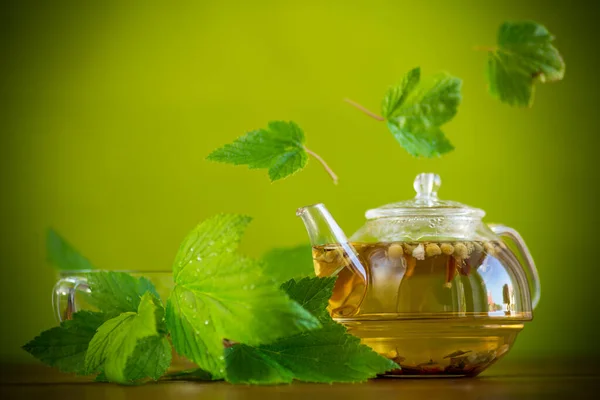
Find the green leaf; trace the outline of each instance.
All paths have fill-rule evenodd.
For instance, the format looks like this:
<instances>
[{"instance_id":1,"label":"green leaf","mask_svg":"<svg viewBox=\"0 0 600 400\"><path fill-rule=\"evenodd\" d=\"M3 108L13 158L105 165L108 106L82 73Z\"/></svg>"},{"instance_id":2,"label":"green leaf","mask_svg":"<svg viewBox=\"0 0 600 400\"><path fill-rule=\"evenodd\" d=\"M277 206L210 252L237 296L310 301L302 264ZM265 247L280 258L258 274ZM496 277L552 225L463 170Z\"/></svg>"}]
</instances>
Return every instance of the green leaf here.
<instances>
[{"instance_id":1,"label":"green leaf","mask_svg":"<svg viewBox=\"0 0 600 400\"><path fill-rule=\"evenodd\" d=\"M522 21L520 22L506 22L501 25L498 32L497 47L494 51L490 51L486 70L490 93L501 101L514 106L532 106L534 97L534 85L535 81L544 82L551 82L563 79L565 68L565 64L559 52L552 44L554 38L544 26L532 21Z\"/></svg>"},{"instance_id":2,"label":"green leaf","mask_svg":"<svg viewBox=\"0 0 600 400\"><path fill-rule=\"evenodd\" d=\"M298 245L300 246L281 248L273 248L263 255L262 260L265 265L265 274L271 277L274 281L279 283L287 281L294 278L301 278L309 276L314 276L314 266L312 256L312 247L310 244Z\"/></svg>"},{"instance_id":3,"label":"green leaf","mask_svg":"<svg viewBox=\"0 0 600 400\"><path fill-rule=\"evenodd\" d=\"M139 340L133 353L129 358L124 374L127 381L135 381L149 377L154 380L157 380L164 375L171 363L172 357L172 350L168 339L164 336L152 336Z\"/></svg>"},{"instance_id":4,"label":"green leaf","mask_svg":"<svg viewBox=\"0 0 600 400\"><path fill-rule=\"evenodd\" d=\"M226 380L231 383L242 384L270 384L291 383L295 377L295 373L281 364L277 357L274 357L263 348L257 348L242 344L237 344L226 350L227 376Z\"/></svg>"},{"instance_id":5,"label":"green leaf","mask_svg":"<svg viewBox=\"0 0 600 400\"><path fill-rule=\"evenodd\" d=\"M406 125L425 128L438 127L448 122L456 115L458 106L461 101L461 91L462 81L458 78L442 72L420 81L406 97L404 102L400 106L395 109L391 118Z\"/></svg>"},{"instance_id":6,"label":"green leaf","mask_svg":"<svg viewBox=\"0 0 600 400\"><path fill-rule=\"evenodd\" d=\"M84 374L86 373L84 362L89 343L95 334L97 329L104 323L105 317L100 313L85 311L80 311L72 315L74 319L63 321L60 326L45 331L22 347L22 348L42 362L50 366L58 368L61 372Z\"/></svg>"},{"instance_id":7,"label":"green leaf","mask_svg":"<svg viewBox=\"0 0 600 400\"><path fill-rule=\"evenodd\" d=\"M216 377L223 376L225 366L223 358L223 339L252 344L269 342L283 336L320 326L319 322L296 302L290 300L264 271L264 265L231 251L236 248L247 222L247 217L231 215L220 215L202 222L184 241L174 264L175 276L175 287L168 300L166 310L166 321L175 349ZM202 243L210 243L207 257L204 250L195 255ZM190 236L207 238L201 243L189 239ZM224 240L217 241L217 237L229 239L229 244ZM214 237L212 245L210 238L215 234L220 235Z\"/></svg>"},{"instance_id":8,"label":"green leaf","mask_svg":"<svg viewBox=\"0 0 600 400\"><path fill-rule=\"evenodd\" d=\"M400 84L389 88L382 102L382 114L384 118L388 119L392 117L394 113L404 102L406 98L418 84L420 80L420 67L416 67L407 73L403 78Z\"/></svg>"},{"instance_id":9,"label":"green leaf","mask_svg":"<svg viewBox=\"0 0 600 400\"><path fill-rule=\"evenodd\" d=\"M171 373L166 375L162 380L185 381L213 381L219 379L214 378L210 373L205 371L201 369L195 369L191 370L184 371Z\"/></svg>"},{"instance_id":10,"label":"green leaf","mask_svg":"<svg viewBox=\"0 0 600 400\"><path fill-rule=\"evenodd\" d=\"M298 304L290 300L277 287L268 276L262 275L262 265L254 261L235 254L223 254L222 256L196 265L198 275L181 273L176 286L167 303L166 320L174 345L178 352L186 356L195 362L202 368L217 376L223 373L224 365L222 357L222 340L226 338L234 341L255 344L269 342L279 337L300 331L319 327L318 321Z\"/></svg>"},{"instance_id":11,"label":"green leaf","mask_svg":"<svg viewBox=\"0 0 600 400\"><path fill-rule=\"evenodd\" d=\"M227 380L232 383L271 384L288 383L295 379L308 382L359 382L374 377L379 373L398 368L395 363L377 354L367 346L361 344L359 339L347 333L344 327L334 322L327 314L325 308L335 282L334 278L306 278L298 282L294 281L287 282L283 287L289 295L319 316L322 322L322 329L302 333L280 339L270 344L266 344L255 347L244 344L237 344L225 350L227 373Z\"/></svg>"},{"instance_id":12,"label":"green leaf","mask_svg":"<svg viewBox=\"0 0 600 400\"><path fill-rule=\"evenodd\" d=\"M415 156L434 157L452 151L454 147L439 128L435 127L423 130L422 128L401 126L397 123L393 121L388 121L387 124L390 131L396 139L411 155Z\"/></svg>"},{"instance_id":13,"label":"green leaf","mask_svg":"<svg viewBox=\"0 0 600 400\"><path fill-rule=\"evenodd\" d=\"M121 383L128 382L126 371L129 359L134 353L139 342L146 338L159 335L157 328L157 315L158 315L156 302L151 293L146 293L141 298L137 312L126 312L103 323L91 340L85 358L85 366L88 373L103 371L109 381Z\"/></svg>"},{"instance_id":14,"label":"green leaf","mask_svg":"<svg viewBox=\"0 0 600 400\"><path fill-rule=\"evenodd\" d=\"M281 289L292 299L296 301L306 310L316 317L322 322L332 321L327 310L328 302L332 295L336 277L316 278L315 277L309 278L307 277L300 280L291 279L281 285Z\"/></svg>"},{"instance_id":15,"label":"green leaf","mask_svg":"<svg viewBox=\"0 0 600 400\"><path fill-rule=\"evenodd\" d=\"M187 267L191 271L193 262L200 262L209 260L211 258L218 257L224 253L232 253L237 250L244 233L252 218L248 216L236 214L217 214L198 225L187 235L181 244L175 259L173 266L173 274L176 281L179 279L179 273Z\"/></svg>"},{"instance_id":16,"label":"green leaf","mask_svg":"<svg viewBox=\"0 0 600 400\"><path fill-rule=\"evenodd\" d=\"M48 229L46 239L46 244L48 261L60 270L91 270L96 268L90 263L90 261L77 252L72 245L71 245L55 231L52 229Z\"/></svg>"},{"instance_id":17,"label":"green leaf","mask_svg":"<svg viewBox=\"0 0 600 400\"><path fill-rule=\"evenodd\" d=\"M94 378L94 382L101 383L109 383L109 382L106 376L103 372L101 372Z\"/></svg>"},{"instance_id":18,"label":"green leaf","mask_svg":"<svg viewBox=\"0 0 600 400\"><path fill-rule=\"evenodd\" d=\"M159 297L153 285L147 278L143 277L137 278L123 272L101 271L86 274L87 281L90 291L87 299L90 304L96 307L101 311L112 317L125 312L136 312L139 306L141 298L145 293L149 292L159 299Z\"/></svg>"},{"instance_id":19,"label":"green leaf","mask_svg":"<svg viewBox=\"0 0 600 400\"><path fill-rule=\"evenodd\" d=\"M456 115L461 99L461 80L443 72L420 81L420 68L415 68L405 75L400 85L389 89L384 100L383 110L387 120L388 127L393 135L402 146L413 156L434 157L450 151L454 148L439 127L451 120Z\"/></svg>"},{"instance_id":20,"label":"green leaf","mask_svg":"<svg viewBox=\"0 0 600 400\"><path fill-rule=\"evenodd\" d=\"M304 168L309 158L304 147L305 137L300 127L295 122L271 121L266 129L255 130L212 152L207 158L208 160L239 165L248 165L250 169L259 168L267 168L272 182L287 177Z\"/></svg>"}]
</instances>

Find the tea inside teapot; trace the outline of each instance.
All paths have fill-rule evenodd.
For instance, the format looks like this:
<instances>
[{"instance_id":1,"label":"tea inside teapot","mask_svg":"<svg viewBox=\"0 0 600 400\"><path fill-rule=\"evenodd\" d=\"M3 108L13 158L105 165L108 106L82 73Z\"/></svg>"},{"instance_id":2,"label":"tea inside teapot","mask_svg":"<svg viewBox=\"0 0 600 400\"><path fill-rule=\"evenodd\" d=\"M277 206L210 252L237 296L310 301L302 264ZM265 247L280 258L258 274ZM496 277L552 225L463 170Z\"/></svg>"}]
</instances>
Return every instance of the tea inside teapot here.
<instances>
[{"instance_id":1,"label":"tea inside teapot","mask_svg":"<svg viewBox=\"0 0 600 400\"><path fill-rule=\"evenodd\" d=\"M351 243L367 272L367 278L354 272L343 248L336 244L313 246L313 257L316 276L326 276L337 275L334 291L330 301L330 311L333 317L349 317L357 314L420 313L477 313L486 315L490 312L502 311L506 316L514 312L514 293L508 280L502 284L502 296L494 298L476 272L481 268L487 268L486 256L500 259L508 257L506 247L502 242L490 241L485 242L468 241L466 242L434 242ZM457 288L467 294L462 304L457 304ZM369 290L365 291L367 285L366 278L369 282Z\"/></svg>"},{"instance_id":2,"label":"tea inside teapot","mask_svg":"<svg viewBox=\"0 0 600 400\"><path fill-rule=\"evenodd\" d=\"M517 294L507 273L500 267L502 260L510 257L509 251L501 241L471 241L451 242L432 242L351 243L367 272L366 277L355 271L343 248L335 244L312 247L316 276L338 276L329 305L330 315L346 325L351 332L362 338L364 343L398 363L403 369L389 373L393 375L450 375L472 376L477 374L504 354L513 343L522 324L495 325L482 319L494 315L519 319L530 319L530 313L518 311ZM450 328L448 319L461 317L461 329L456 333Z\"/></svg>"},{"instance_id":3,"label":"tea inside teapot","mask_svg":"<svg viewBox=\"0 0 600 400\"><path fill-rule=\"evenodd\" d=\"M436 174L421 174L413 181L417 195L413 199L389 204L366 212L367 222L348 239L322 203L298 209L297 214L304 222L311 241L316 276L338 276L329 304L330 315L379 353L396 361L403 369L389 372L391 376L406 375L433 375L474 376L493 363L510 349L524 322L532 320L532 310L539 299L540 289L537 271L527 247L518 233L512 229L502 225L488 225L482 222L485 211L456 202L438 199L437 193L442 180ZM514 253L503 240L511 241L518 251Z\"/></svg>"}]
</instances>

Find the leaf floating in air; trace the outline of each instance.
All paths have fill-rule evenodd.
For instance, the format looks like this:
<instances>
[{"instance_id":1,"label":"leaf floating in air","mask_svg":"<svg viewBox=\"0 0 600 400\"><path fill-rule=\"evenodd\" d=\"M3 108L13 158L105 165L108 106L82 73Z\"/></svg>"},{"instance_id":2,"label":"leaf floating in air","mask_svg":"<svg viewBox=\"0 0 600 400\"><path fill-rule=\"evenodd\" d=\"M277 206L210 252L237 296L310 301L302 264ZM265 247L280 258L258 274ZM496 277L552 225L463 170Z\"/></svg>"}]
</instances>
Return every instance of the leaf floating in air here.
<instances>
[{"instance_id":1,"label":"leaf floating in air","mask_svg":"<svg viewBox=\"0 0 600 400\"><path fill-rule=\"evenodd\" d=\"M389 88L384 97L382 104L382 114L384 118L388 119L394 116L394 113L399 109L406 99L406 97L410 94L420 81L420 68L416 67L407 73L399 84Z\"/></svg>"},{"instance_id":2,"label":"leaf floating in air","mask_svg":"<svg viewBox=\"0 0 600 400\"><path fill-rule=\"evenodd\" d=\"M522 22L506 22L499 27L497 47L490 50L487 67L487 76L490 93L501 101L514 106L532 106L534 98L534 83L539 82L550 82L562 80L565 70L565 64L559 52L552 44L554 38L543 25L530 21Z\"/></svg>"},{"instance_id":3,"label":"leaf floating in air","mask_svg":"<svg viewBox=\"0 0 600 400\"><path fill-rule=\"evenodd\" d=\"M440 73L422 80L419 66L406 73L398 85L390 87L386 93L383 100L381 110L383 116L379 116L356 103L346 100L351 104L372 117L380 121L386 121L389 130L399 143L413 156L435 157L455 149L440 128L455 116L461 100L461 80L446 73Z\"/></svg>"},{"instance_id":4,"label":"leaf floating in air","mask_svg":"<svg viewBox=\"0 0 600 400\"><path fill-rule=\"evenodd\" d=\"M208 160L239 165L247 165L252 169L264 168L268 169L270 180L274 181L285 178L297 172L306 166L309 154L316 158L323 166L331 176L336 184L337 177L321 157L304 146L305 139L304 132L295 122L271 121L266 129L258 129L236 139L233 143L227 144L208 155Z\"/></svg>"},{"instance_id":5,"label":"leaf floating in air","mask_svg":"<svg viewBox=\"0 0 600 400\"><path fill-rule=\"evenodd\" d=\"M461 99L461 80L443 72L421 80L420 75L420 69L417 67L406 74L400 84L387 90L382 106L382 112L387 121L388 128L400 144L413 156L433 157L449 152L454 148L439 127L451 120L456 115Z\"/></svg>"}]
</instances>

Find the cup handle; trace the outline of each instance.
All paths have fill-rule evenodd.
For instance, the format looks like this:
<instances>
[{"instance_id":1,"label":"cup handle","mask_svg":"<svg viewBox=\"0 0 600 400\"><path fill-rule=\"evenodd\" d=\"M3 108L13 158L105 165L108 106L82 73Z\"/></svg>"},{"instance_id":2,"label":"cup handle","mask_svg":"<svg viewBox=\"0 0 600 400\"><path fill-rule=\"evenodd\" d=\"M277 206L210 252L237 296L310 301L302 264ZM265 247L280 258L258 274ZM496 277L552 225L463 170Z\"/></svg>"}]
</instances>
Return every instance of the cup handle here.
<instances>
[{"instance_id":1,"label":"cup handle","mask_svg":"<svg viewBox=\"0 0 600 400\"><path fill-rule=\"evenodd\" d=\"M529 274L529 282L532 293L532 308L535 309L539 303L541 291L540 281L538 272L533 259L529 250L521 236L516 230L507 226L498 224L489 224L490 229L497 235L503 239L506 238L513 242L517 249L519 254L522 258Z\"/></svg>"},{"instance_id":2,"label":"cup handle","mask_svg":"<svg viewBox=\"0 0 600 400\"><path fill-rule=\"evenodd\" d=\"M89 288L85 279L76 277L61 278L55 285L53 289L53 298L52 302L56 320L60 323L65 320L71 320L73 314L79 310L76 303L76 295L78 291L89 291Z\"/></svg>"}]
</instances>

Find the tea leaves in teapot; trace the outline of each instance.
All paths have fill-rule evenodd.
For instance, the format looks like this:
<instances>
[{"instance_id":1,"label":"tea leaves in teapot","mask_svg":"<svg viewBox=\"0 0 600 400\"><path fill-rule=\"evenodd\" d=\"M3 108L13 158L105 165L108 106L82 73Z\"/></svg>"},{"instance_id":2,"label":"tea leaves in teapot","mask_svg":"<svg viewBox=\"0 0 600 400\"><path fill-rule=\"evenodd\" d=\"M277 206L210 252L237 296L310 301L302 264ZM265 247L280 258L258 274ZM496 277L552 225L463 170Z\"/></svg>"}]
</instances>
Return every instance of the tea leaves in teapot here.
<instances>
[{"instance_id":1,"label":"tea leaves in teapot","mask_svg":"<svg viewBox=\"0 0 600 400\"><path fill-rule=\"evenodd\" d=\"M534 83L539 82L543 83L562 80L565 70L565 64L559 52L552 44L554 38L544 26L532 21L522 21L518 22L506 22L501 25L498 31L497 46L492 48L478 48L489 52L486 72L490 94L503 102L513 106L522 106L531 107L534 99Z\"/></svg>"},{"instance_id":2,"label":"tea leaves in teapot","mask_svg":"<svg viewBox=\"0 0 600 400\"><path fill-rule=\"evenodd\" d=\"M337 183L337 176L320 156L307 148L304 144L305 140L304 132L295 122L271 121L266 128L256 130L249 132L245 135L238 138L233 142L213 151L207 158L208 160L239 165L248 165L250 169L267 168L271 182L291 176L305 167L308 161L308 155L312 156L323 165L335 183Z\"/></svg>"}]
</instances>

